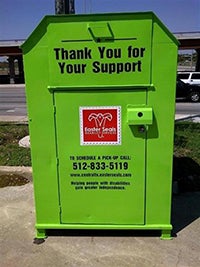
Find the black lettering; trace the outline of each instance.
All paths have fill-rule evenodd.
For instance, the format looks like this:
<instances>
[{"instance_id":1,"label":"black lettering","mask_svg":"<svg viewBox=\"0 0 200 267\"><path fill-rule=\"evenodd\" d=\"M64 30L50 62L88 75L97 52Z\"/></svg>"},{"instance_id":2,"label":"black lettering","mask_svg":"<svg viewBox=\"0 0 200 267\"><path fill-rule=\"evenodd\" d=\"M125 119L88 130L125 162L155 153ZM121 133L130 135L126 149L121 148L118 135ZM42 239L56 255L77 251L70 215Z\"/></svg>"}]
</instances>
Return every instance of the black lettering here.
<instances>
[{"instance_id":1,"label":"black lettering","mask_svg":"<svg viewBox=\"0 0 200 267\"><path fill-rule=\"evenodd\" d=\"M58 62L58 66L59 64L61 74L65 73L64 72L65 63L63 62L64 63Z\"/></svg>"},{"instance_id":2,"label":"black lettering","mask_svg":"<svg viewBox=\"0 0 200 267\"><path fill-rule=\"evenodd\" d=\"M100 57L101 59L105 57L104 56L105 47L98 47L99 53L100 53Z\"/></svg>"},{"instance_id":3,"label":"black lettering","mask_svg":"<svg viewBox=\"0 0 200 267\"><path fill-rule=\"evenodd\" d=\"M85 73L86 65L87 64L81 64L82 68L81 73Z\"/></svg>"},{"instance_id":4,"label":"black lettering","mask_svg":"<svg viewBox=\"0 0 200 267\"><path fill-rule=\"evenodd\" d=\"M121 49L113 48L115 49L108 49L106 50L106 54L107 58L114 58L112 57L117 58L121 58Z\"/></svg>"},{"instance_id":5,"label":"black lettering","mask_svg":"<svg viewBox=\"0 0 200 267\"><path fill-rule=\"evenodd\" d=\"M66 73L71 74L73 73L78 74L85 73L86 67L88 65L84 64L67 64L64 62L59 62L58 64L60 69L60 73L63 74L66 70Z\"/></svg>"},{"instance_id":6,"label":"black lettering","mask_svg":"<svg viewBox=\"0 0 200 267\"><path fill-rule=\"evenodd\" d=\"M123 63L117 63L117 74L121 73L122 71L123 73Z\"/></svg>"},{"instance_id":7,"label":"black lettering","mask_svg":"<svg viewBox=\"0 0 200 267\"><path fill-rule=\"evenodd\" d=\"M100 71L100 66L99 68L100 62L96 61L95 62L94 61L92 65L93 67L93 72L95 73L99 73Z\"/></svg>"},{"instance_id":8,"label":"black lettering","mask_svg":"<svg viewBox=\"0 0 200 267\"><path fill-rule=\"evenodd\" d=\"M63 59L61 60L65 60L72 59L70 60L83 59L92 59L92 50L86 47L83 49L77 50L71 49L73 50L66 50L63 48L54 48L55 56L56 60Z\"/></svg>"},{"instance_id":9,"label":"black lettering","mask_svg":"<svg viewBox=\"0 0 200 267\"><path fill-rule=\"evenodd\" d=\"M74 73L81 73L81 65L79 64L74 64Z\"/></svg>"},{"instance_id":10,"label":"black lettering","mask_svg":"<svg viewBox=\"0 0 200 267\"><path fill-rule=\"evenodd\" d=\"M108 64L104 63L106 64L102 63L101 66L100 71L103 73L107 73L108 71Z\"/></svg>"},{"instance_id":11,"label":"black lettering","mask_svg":"<svg viewBox=\"0 0 200 267\"><path fill-rule=\"evenodd\" d=\"M77 58L75 59L84 59L84 51L82 50L77 50Z\"/></svg>"},{"instance_id":12,"label":"black lettering","mask_svg":"<svg viewBox=\"0 0 200 267\"><path fill-rule=\"evenodd\" d=\"M109 58L113 58L113 50L111 49L107 49L106 52L106 57Z\"/></svg>"},{"instance_id":13,"label":"black lettering","mask_svg":"<svg viewBox=\"0 0 200 267\"><path fill-rule=\"evenodd\" d=\"M114 73L116 68L115 67L115 63L110 63L109 66L109 74L110 74Z\"/></svg>"},{"instance_id":14,"label":"black lettering","mask_svg":"<svg viewBox=\"0 0 200 267\"><path fill-rule=\"evenodd\" d=\"M68 59L68 50L65 50L63 47L61 50L61 56L62 60Z\"/></svg>"},{"instance_id":15,"label":"black lettering","mask_svg":"<svg viewBox=\"0 0 200 267\"><path fill-rule=\"evenodd\" d=\"M76 59L76 50L70 50L69 55L69 59ZM77 52L78 52L78 51L77 50Z\"/></svg>"},{"instance_id":16,"label":"black lettering","mask_svg":"<svg viewBox=\"0 0 200 267\"><path fill-rule=\"evenodd\" d=\"M85 59L92 59L91 53L91 49L88 49L86 46L84 49L85 55Z\"/></svg>"},{"instance_id":17,"label":"black lettering","mask_svg":"<svg viewBox=\"0 0 200 267\"><path fill-rule=\"evenodd\" d=\"M136 57L134 58L140 57L144 57L145 48L143 47L139 48L135 47L137 48L133 48L132 46L129 46L128 49L128 55L129 59L131 57Z\"/></svg>"},{"instance_id":18,"label":"black lettering","mask_svg":"<svg viewBox=\"0 0 200 267\"><path fill-rule=\"evenodd\" d=\"M128 56L129 58L132 57L132 46L129 46L128 49Z\"/></svg>"},{"instance_id":19,"label":"black lettering","mask_svg":"<svg viewBox=\"0 0 200 267\"><path fill-rule=\"evenodd\" d=\"M141 66L142 64L142 63L139 59L138 64L138 71L141 72L142 70Z\"/></svg>"},{"instance_id":20,"label":"black lettering","mask_svg":"<svg viewBox=\"0 0 200 267\"><path fill-rule=\"evenodd\" d=\"M66 72L70 74L73 73L73 65L71 64L67 64L66 67Z\"/></svg>"},{"instance_id":21,"label":"black lettering","mask_svg":"<svg viewBox=\"0 0 200 267\"><path fill-rule=\"evenodd\" d=\"M54 48L56 59L57 60L59 60L59 54L60 48Z\"/></svg>"},{"instance_id":22,"label":"black lettering","mask_svg":"<svg viewBox=\"0 0 200 267\"><path fill-rule=\"evenodd\" d=\"M135 48L132 50L133 56L134 57L138 57L140 55L140 51L139 48Z\"/></svg>"},{"instance_id":23,"label":"black lettering","mask_svg":"<svg viewBox=\"0 0 200 267\"><path fill-rule=\"evenodd\" d=\"M108 58L121 58L121 50L120 48L108 49L104 48L106 47L98 47L99 53L100 53L100 57L101 59L105 58L105 56Z\"/></svg>"},{"instance_id":24,"label":"black lettering","mask_svg":"<svg viewBox=\"0 0 200 267\"><path fill-rule=\"evenodd\" d=\"M118 49L114 49L114 58L121 58L121 50L119 47Z\"/></svg>"},{"instance_id":25,"label":"black lettering","mask_svg":"<svg viewBox=\"0 0 200 267\"><path fill-rule=\"evenodd\" d=\"M132 69L131 63L128 62L124 64L125 73L126 72L130 72ZM135 71L135 70L136 69L132 70ZM133 64L135 64L134 62Z\"/></svg>"},{"instance_id":26,"label":"black lettering","mask_svg":"<svg viewBox=\"0 0 200 267\"><path fill-rule=\"evenodd\" d=\"M117 63L101 63L98 61L93 62L93 72L96 73L100 73L98 72L112 74L114 73L119 74L123 72L141 72L142 70L142 64L141 60L136 61L138 62L129 62L121 63L123 62Z\"/></svg>"},{"instance_id":27,"label":"black lettering","mask_svg":"<svg viewBox=\"0 0 200 267\"><path fill-rule=\"evenodd\" d=\"M76 64L72 65L74 66L74 73L85 73L85 70L86 64Z\"/></svg>"}]
</instances>

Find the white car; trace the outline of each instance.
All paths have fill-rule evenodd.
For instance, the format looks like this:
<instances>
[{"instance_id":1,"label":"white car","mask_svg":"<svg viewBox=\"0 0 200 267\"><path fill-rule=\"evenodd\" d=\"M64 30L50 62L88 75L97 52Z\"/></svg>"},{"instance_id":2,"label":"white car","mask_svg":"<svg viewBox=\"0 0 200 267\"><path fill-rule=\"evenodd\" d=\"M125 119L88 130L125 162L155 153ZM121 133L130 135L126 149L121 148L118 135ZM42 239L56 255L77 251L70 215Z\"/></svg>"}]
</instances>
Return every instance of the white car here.
<instances>
[{"instance_id":1,"label":"white car","mask_svg":"<svg viewBox=\"0 0 200 267\"><path fill-rule=\"evenodd\" d=\"M178 78L184 82L192 85L199 85L200 87L200 72L178 72Z\"/></svg>"}]
</instances>

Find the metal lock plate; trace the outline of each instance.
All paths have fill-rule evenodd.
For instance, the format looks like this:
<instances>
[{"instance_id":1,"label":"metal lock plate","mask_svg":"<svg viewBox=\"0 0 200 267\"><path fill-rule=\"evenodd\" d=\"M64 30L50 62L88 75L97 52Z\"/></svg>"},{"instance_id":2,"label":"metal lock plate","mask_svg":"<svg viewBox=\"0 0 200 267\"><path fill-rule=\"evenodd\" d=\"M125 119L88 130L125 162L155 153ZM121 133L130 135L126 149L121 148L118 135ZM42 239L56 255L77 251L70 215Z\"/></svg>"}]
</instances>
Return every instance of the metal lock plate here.
<instances>
[{"instance_id":1,"label":"metal lock plate","mask_svg":"<svg viewBox=\"0 0 200 267\"><path fill-rule=\"evenodd\" d=\"M151 125L153 122L153 112L152 107L142 106L128 106L127 111L127 121L129 125Z\"/></svg>"}]
</instances>

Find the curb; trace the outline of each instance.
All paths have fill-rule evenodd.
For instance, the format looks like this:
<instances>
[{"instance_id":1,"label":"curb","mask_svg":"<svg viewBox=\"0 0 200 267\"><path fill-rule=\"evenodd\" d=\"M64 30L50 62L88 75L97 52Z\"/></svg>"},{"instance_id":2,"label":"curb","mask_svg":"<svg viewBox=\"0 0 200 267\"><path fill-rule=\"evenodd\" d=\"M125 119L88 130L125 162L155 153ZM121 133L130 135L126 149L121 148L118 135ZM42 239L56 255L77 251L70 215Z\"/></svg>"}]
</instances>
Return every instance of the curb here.
<instances>
[{"instance_id":1,"label":"curb","mask_svg":"<svg viewBox=\"0 0 200 267\"><path fill-rule=\"evenodd\" d=\"M193 120L197 122L200 122L200 114L194 114L190 115L184 114L177 114L175 117L175 121L180 121L189 120Z\"/></svg>"},{"instance_id":2,"label":"curb","mask_svg":"<svg viewBox=\"0 0 200 267\"><path fill-rule=\"evenodd\" d=\"M18 88L25 87L25 84L0 84L0 89L3 88Z\"/></svg>"},{"instance_id":3,"label":"curb","mask_svg":"<svg viewBox=\"0 0 200 267\"><path fill-rule=\"evenodd\" d=\"M28 124L28 117L26 116L16 116L2 115L4 116L0 116L0 122L11 124Z\"/></svg>"},{"instance_id":4,"label":"curb","mask_svg":"<svg viewBox=\"0 0 200 267\"><path fill-rule=\"evenodd\" d=\"M30 181L32 182L32 167L18 166L0 166L0 175L6 174L10 173L8 174L16 174L24 176Z\"/></svg>"}]
</instances>

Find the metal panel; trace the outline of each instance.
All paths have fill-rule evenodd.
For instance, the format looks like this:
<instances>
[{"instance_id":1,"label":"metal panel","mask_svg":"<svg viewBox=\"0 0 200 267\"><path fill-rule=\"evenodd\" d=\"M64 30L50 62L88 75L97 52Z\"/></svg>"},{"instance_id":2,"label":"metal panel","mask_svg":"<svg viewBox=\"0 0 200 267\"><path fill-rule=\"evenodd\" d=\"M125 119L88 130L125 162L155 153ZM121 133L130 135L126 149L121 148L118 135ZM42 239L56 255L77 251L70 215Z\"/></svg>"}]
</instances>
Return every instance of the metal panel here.
<instances>
[{"instance_id":1,"label":"metal panel","mask_svg":"<svg viewBox=\"0 0 200 267\"><path fill-rule=\"evenodd\" d=\"M121 91L108 91L104 92L98 91L86 91L81 94L77 91L55 92L57 141L59 164L59 175L61 210L62 208L61 222L65 223L104 224L144 224L145 188L145 139L146 133L138 133L138 126L129 126L127 122L127 104L145 104L146 98L146 91ZM81 135L85 135L86 144L81 144Z\"/></svg>"}]
</instances>

